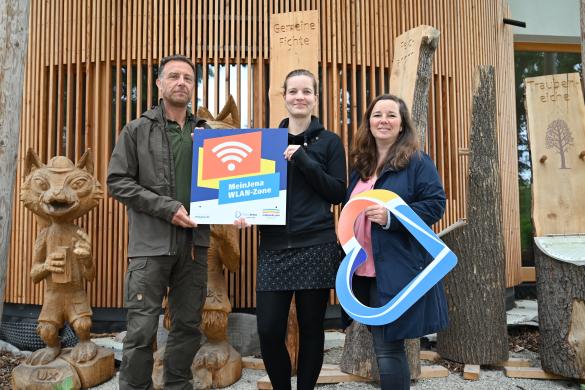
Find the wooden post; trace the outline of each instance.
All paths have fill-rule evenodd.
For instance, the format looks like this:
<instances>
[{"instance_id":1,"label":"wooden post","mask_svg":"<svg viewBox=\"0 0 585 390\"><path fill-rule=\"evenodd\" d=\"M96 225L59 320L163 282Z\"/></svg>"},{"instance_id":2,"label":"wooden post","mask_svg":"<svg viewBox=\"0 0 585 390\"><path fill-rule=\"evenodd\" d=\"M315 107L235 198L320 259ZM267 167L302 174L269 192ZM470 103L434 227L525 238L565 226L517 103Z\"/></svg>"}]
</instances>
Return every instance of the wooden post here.
<instances>
[{"instance_id":1,"label":"wooden post","mask_svg":"<svg viewBox=\"0 0 585 390\"><path fill-rule=\"evenodd\" d=\"M437 350L442 357L462 363L479 365L484 364L494 364L508 359L508 352L505 303L505 257L501 216L501 182L499 170L498 149L495 119L497 115L495 78L493 66L480 66L476 72L473 96L468 183L467 225L443 235L443 241L457 254L459 261L457 267L445 277L444 281L449 309L449 327L438 334Z\"/></svg>"},{"instance_id":2,"label":"wooden post","mask_svg":"<svg viewBox=\"0 0 585 390\"><path fill-rule=\"evenodd\" d=\"M11 226L13 191L17 165L17 159L19 144L19 130L25 66L25 55L27 46L28 30L29 1L11 0L2 0L0 4L0 65L2 72L0 79L0 320L2 316L6 274L7 268Z\"/></svg>"},{"instance_id":3,"label":"wooden post","mask_svg":"<svg viewBox=\"0 0 585 390\"><path fill-rule=\"evenodd\" d=\"M395 49L390 82L390 92L404 99L411 112L412 119L419 132L422 148L426 138L428 95L429 86L432 75L432 60L439 41L440 31L430 26L423 25L406 32L396 38L394 45ZM344 372L373 379L379 379L371 335L363 324L353 324L351 333L346 336L344 351L339 368ZM412 339L405 342L410 371L412 380L418 378L421 372L420 359L420 339Z\"/></svg>"}]
</instances>

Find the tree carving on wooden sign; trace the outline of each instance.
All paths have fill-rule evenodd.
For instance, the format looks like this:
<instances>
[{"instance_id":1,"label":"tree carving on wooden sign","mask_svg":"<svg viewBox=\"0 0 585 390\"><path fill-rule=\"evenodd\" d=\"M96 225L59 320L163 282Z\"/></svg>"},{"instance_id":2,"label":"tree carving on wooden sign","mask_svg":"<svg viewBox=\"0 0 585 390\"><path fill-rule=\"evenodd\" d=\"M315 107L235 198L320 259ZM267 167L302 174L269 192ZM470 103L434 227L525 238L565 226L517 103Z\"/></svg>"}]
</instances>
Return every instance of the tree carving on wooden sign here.
<instances>
[{"instance_id":1,"label":"tree carving on wooden sign","mask_svg":"<svg viewBox=\"0 0 585 390\"><path fill-rule=\"evenodd\" d=\"M574 140L571 132L566 122L561 119L556 119L548 125L546 133L545 145L547 149L554 149L559 153L561 161L560 169L569 169L571 168L566 166L566 159L565 155L569 148L569 147L574 145Z\"/></svg>"}]
</instances>

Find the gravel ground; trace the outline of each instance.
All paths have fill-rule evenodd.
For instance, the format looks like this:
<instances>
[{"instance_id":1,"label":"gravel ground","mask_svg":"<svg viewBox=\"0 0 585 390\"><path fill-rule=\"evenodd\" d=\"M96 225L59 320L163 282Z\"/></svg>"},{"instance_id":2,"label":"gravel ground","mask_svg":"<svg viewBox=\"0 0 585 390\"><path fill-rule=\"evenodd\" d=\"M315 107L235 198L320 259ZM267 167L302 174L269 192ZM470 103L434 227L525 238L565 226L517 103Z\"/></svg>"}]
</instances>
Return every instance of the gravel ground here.
<instances>
[{"instance_id":1,"label":"gravel ground","mask_svg":"<svg viewBox=\"0 0 585 390\"><path fill-rule=\"evenodd\" d=\"M422 379L412 383L411 389L424 390L465 390L469 389L488 390L549 390L562 389L585 390L585 385L580 386L576 381L553 381L510 378L506 377L502 369L481 367L480 380L476 381L463 380L461 372L451 371L447 378ZM539 366L538 349L538 330L533 327L510 329L510 357L529 359L533 366ZM0 368L0 389L9 389L10 372L22 359L21 353L13 347L0 341ZM249 390L256 389L256 382L267 374L262 370L244 369L242 377L237 383L225 389L230 390ZM365 390L381 388L376 384L360 382L348 382L338 384L318 385L316 389L329 390L337 389L354 390L361 389ZM324 363L331 364L338 364L343 350L342 341L326 350ZM98 390L118 390L118 380L117 376L99 386L92 388ZM423 361L422 364L431 364ZM295 380L293 377L293 389Z\"/></svg>"},{"instance_id":2,"label":"gravel ground","mask_svg":"<svg viewBox=\"0 0 585 390\"><path fill-rule=\"evenodd\" d=\"M489 369L482 367L479 381L472 381L464 380L461 373L450 373L448 377L443 378L423 379L412 383L411 389L424 390L465 390L469 389L486 390L545 390L568 389L579 390L579 386L576 382L564 381L552 381L510 378L505 376L502 369ZM267 374L262 370L243 369L242 378L236 383L225 390L249 390L256 389L256 382ZM316 389L329 390L357 390L380 389L379 385L371 383L355 382L348 382L338 384L318 385ZM335 347L327 351L325 357L325 363L338 364L342 351L342 347ZM520 352L511 352L511 357L530 359L536 366L538 362L538 354L525 349ZM117 377L113 380L93 389L106 390L112 390L117 389ZM295 378L293 378L293 388L295 388Z\"/></svg>"}]
</instances>

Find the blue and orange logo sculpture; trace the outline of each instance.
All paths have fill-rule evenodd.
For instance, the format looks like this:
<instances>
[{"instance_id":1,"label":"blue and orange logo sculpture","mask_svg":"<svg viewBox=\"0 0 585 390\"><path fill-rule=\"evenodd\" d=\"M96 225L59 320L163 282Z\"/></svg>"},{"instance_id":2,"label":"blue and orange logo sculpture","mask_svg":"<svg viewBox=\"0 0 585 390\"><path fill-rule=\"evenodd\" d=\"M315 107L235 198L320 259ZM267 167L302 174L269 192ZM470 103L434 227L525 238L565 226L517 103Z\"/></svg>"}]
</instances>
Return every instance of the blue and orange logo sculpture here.
<instances>
[{"instance_id":1,"label":"blue and orange logo sculpture","mask_svg":"<svg viewBox=\"0 0 585 390\"><path fill-rule=\"evenodd\" d=\"M395 193L385 190L371 190L359 194L349 200L341 213L338 228L338 238L346 254L337 273L336 282L336 293L343 308L354 320L367 325L383 325L393 322L398 318L447 274L457 264L457 257L438 237L414 211ZM355 238L353 229L356 218L362 213L365 208L375 204L384 205L391 213L393 218L397 218L404 226L435 259L409 283L391 300L383 306L378 308L369 307L359 302L352 292L352 279L355 271L366 259L366 253Z\"/></svg>"}]
</instances>

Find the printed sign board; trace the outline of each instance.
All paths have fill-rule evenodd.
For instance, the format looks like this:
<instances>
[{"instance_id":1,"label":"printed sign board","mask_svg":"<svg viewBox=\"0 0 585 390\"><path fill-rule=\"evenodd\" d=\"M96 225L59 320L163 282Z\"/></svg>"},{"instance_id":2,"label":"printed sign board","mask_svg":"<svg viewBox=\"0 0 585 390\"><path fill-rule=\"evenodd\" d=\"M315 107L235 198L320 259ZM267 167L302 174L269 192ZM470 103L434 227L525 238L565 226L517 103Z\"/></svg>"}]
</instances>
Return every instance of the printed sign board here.
<instances>
[{"instance_id":1,"label":"printed sign board","mask_svg":"<svg viewBox=\"0 0 585 390\"><path fill-rule=\"evenodd\" d=\"M194 134L190 214L191 218L199 224L232 224L237 218L244 217L250 224L263 225L284 225L286 221L286 198L287 164L282 154L286 147L288 138L287 129L217 129L212 131L206 130L196 130Z\"/></svg>"}]
</instances>

